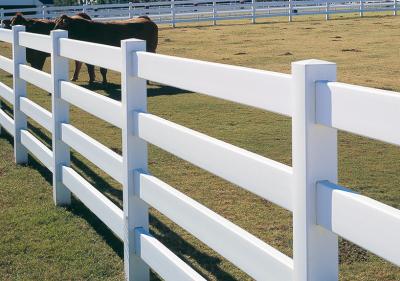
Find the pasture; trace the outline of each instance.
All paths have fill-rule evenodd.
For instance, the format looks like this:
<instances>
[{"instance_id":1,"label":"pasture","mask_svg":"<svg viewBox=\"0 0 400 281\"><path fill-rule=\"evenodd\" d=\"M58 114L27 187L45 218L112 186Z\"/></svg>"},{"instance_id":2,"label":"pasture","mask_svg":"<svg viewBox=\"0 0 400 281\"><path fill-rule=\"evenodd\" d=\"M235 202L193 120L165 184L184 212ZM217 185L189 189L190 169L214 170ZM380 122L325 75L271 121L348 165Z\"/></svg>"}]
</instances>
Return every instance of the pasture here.
<instances>
[{"instance_id":1,"label":"pasture","mask_svg":"<svg viewBox=\"0 0 400 281\"><path fill-rule=\"evenodd\" d=\"M276 20L261 21L255 25L232 22L212 27L206 25L171 28L161 27L158 53L167 54L289 73L291 62L308 58L324 59L338 63L338 81L400 91L400 49L399 18L376 16L363 18L342 18L326 22L309 18L302 18L290 24ZM54 208L51 196L50 173L33 160L25 167L13 165L11 139L4 134L0 140L0 206L0 276L5 280L100 280L123 280L122 243L76 200L69 209ZM291 165L291 119L250 108L165 86L151 84L149 88L149 111L167 119L286 164ZM291 217L289 213L150 145L149 165L153 174L287 254L291 257ZM373 198L395 207L400 208L400 193L398 189L400 182L400 151L396 147L345 133L339 133L339 182ZM157 212L151 210L151 232L185 261L209 280L250 280L250 278ZM341 280L400 280L400 270L350 243L341 240ZM116 151L121 151L120 131L73 107L70 115L72 124ZM121 187L108 176L77 153L73 153L73 167L115 202L121 205ZM88 86L86 72L77 83L116 99L120 99L119 76L113 73L109 75L110 84L104 89L101 83ZM31 99L49 110L51 100L48 94L29 85L28 94ZM31 132L49 144L48 134L32 121L30 127ZM10 54L9 46L2 44L1 54ZM1 72L1 80L11 84L11 78Z\"/></svg>"}]
</instances>

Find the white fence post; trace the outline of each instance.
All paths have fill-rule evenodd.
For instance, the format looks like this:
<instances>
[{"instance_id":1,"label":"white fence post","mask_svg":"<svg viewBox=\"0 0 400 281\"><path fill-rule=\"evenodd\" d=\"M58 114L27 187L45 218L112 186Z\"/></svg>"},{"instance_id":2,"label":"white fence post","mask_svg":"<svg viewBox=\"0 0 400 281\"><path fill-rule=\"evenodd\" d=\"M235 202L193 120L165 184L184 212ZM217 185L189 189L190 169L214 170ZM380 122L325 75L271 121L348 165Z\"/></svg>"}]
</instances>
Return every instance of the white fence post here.
<instances>
[{"instance_id":1,"label":"white fence post","mask_svg":"<svg viewBox=\"0 0 400 281\"><path fill-rule=\"evenodd\" d=\"M133 8L132 10L133 6L133 3L131 2L129 2L129 9L128 7L129 11L129 18L132 18L133 16L132 12Z\"/></svg>"},{"instance_id":2,"label":"white fence post","mask_svg":"<svg viewBox=\"0 0 400 281\"><path fill-rule=\"evenodd\" d=\"M21 140L21 129L27 129L27 118L25 114L20 110L20 97L26 96L26 82L20 78L19 67L20 64L26 64L26 48L19 45L19 32L25 31L25 26L12 26L13 38L12 48L13 60L13 69L14 67L13 80L14 105L13 109L14 119L14 152L15 162L18 164L26 163L28 160L28 154L26 148L22 145Z\"/></svg>"},{"instance_id":3,"label":"white fence post","mask_svg":"<svg viewBox=\"0 0 400 281\"><path fill-rule=\"evenodd\" d=\"M70 150L68 145L61 140L61 123L69 123L69 104L61 99L61 81L68 81L69 75L69 60L59 55L60 45L59 47L60 38L68 38L68 31L56 30L51 32L51 40L52 44L51 51L51 61L52 87L53 91L52 96L52 117L53 121L52 132L53 167L53 198L55 205L59 206L64 205L69 205L71 201L71 194L67 187L66 188L62 182L62 166L69 166L70 162Z\"/></svg>"},{"instance_id":4,"label":"white fence post","mask_svg":"<svg viewBox=\"0 0 400 281\"><path fill-rule=\"evenodd\" d=\"M87 9L86 4L83 4L82 7L82 12L85 13L87 12Z\"/></svg>"},{"instance_id":5,"label":"white fence post","mask_svg":"<svg viewBox=\"0 0 400 281\"><path fill-rule=\"evenodd\" d=\"M216 21L216 15L217 17L216 12L216 0L214 0L213 3L213 25L215 26L217 24Z\"/></svg>"},{"instance_id":6,"label":"white fence post","mask_svg":"<svg viewBox=\"0 0 400 281\"><path fill-rule=\"evenodd\" d=\"M172 25L175 29L176 25L175 20L176 15L175 14L175 5L174 0L171 0L171 9L172 21Z\"/></svg>"},{"instance_id":7,"label":"white fence post","mask_svg":"<svg viewBox=\"0 0 400 281\"><path fill-rule=\"evenodd\" d=\"M256 1L254 0L252 0L252 23L255 24L256 22Z\"/></svg>"},{"instance_id":8,"label":"white fence post","mask_svg":"<svg viewBox=\"0 0 400 281\"><path fill-rule=\"evenodd\" d=\"M4 9L5 8L1 8L0 12L1 22L1 27L3 28L4 27L4 23L3 23L5 18Z\"/></svg>"},{"instance_id":9,"label":"white fence post","mask_svg":"<svg viewBox=\"0 0 400 281\"><path fill-rule=\"evenodd\" d=\"M323 80L336 81L336 64L317 60L306 60L292 63L293 87L292 91L294 100L294 105L292 122L293 164L293 188L294 192L293 203L293 241L294 281L318 281L325 280L338 281L338 240L336 235L316 225L316 185L318 180L328 180L334 183L337 182L337 130L316 124L316 87L315 82Z\"/></svg>"},{"instance_id":10,"label":"white fence post","mask_svg":"<svg viewBox=\"0 0 400 281\"><path fill-rule=\"evenodd\" d=\"M360 5L360 9L359 16L362 17L363 17L364 13L364 0L360 0L360 4L358 5Z\"/></svg>"},{"instance_id":11,"label":"white fence post","mask_svg":"<svg viewBox=\"0 0 400 281\"><path fill-rule=\"evenodd\" d=\"M46 6L42 6L42 19L46 19Z\"/></svg>"},{"instance_id":12,"label":"white fence post","mask_svg":"<svg viewBox=\"0 0 400 281\"><path fill-rule=\"evenodd\" d=\"M326 2L326 10L325 8L326 14L325 19L328 20L329 20L329 6L330 6L329 2Z\"/></svg>"},{"instance_id":13,"label":"white fence post","mask_svg":"<svg viewBox=\"0 0 400 281\"><path fill-rule=\"evenodd\" d=\"M141 40L133 39L121 41L122 59L121 83L123 115L122 140L123 168L123 199L124 221L124 264L126 280L133 281L145 281L150 279L149 268L145 262L140 259L136 254L135 237L135 228L140 227L148 231L148 205L136 196L136 192L139 187L139 174L134 172L140 170L147 171L147 143L143 140L137 137L137 131L135 127L134 111L147 111L147 89L146 80L137 77L137 62L136 51L146 51L146 42Z\"/></svg>"},{"instance_id":14,"label":"white fence post","mask_svg":"<svg viewBox=\"0 0 400 281\"><path fill-rule=\"evenodd\" d=\"M288 3L288 12L289 16L288 18L289 22L292 22L292 0L289 0Z\"/></svg>"}]
</instances>

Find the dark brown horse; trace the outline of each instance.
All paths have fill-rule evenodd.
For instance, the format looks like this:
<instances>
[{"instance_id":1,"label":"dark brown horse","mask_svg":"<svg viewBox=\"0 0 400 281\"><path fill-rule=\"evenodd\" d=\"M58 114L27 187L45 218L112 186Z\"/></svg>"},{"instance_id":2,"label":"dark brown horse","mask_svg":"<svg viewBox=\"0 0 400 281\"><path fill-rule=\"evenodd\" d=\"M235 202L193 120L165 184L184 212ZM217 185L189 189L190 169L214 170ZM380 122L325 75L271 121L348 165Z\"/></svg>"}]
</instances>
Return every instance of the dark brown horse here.
<instances>
[{"instance_id":1,"label":"dark brown horse","mask_svg":"<svg viewBox=\"0 0 400 281\"><path fill-rule=\"evenodd\" d=\"M158 27L151 19L145 16L132 19L118 21L104 22L98 22L80 18L75 18L64 15L57 19L56 22L55 29L62 29L67 30L71 39L79 40L120 47L121 40L133 38L144 40L146 41L146 50L155 53L158 43ZM107 83L106 76L107 69L100 69L103 79L103 83Z\"/></svg>"},{"instance_id":2,"label":"dark brown horse","mask_svg":"<svg viewBox=\"0 0 400 281\"><path fill-rule=\"evenodd\" d=\"M21 13L17 13L10 21L10 26L17 25L23 25L26 27L26 31L39 34L49 35L55 26L55 21L44 19L25 19ZM27 48L26 52L26 56L27 62L31 64L31 66L37 69L42 70L46 59L50 54L43 52ZM75 71L73 76L72 81L77 81L82 64L82 63L75 60ZM90 79L89 83L95 80L94 66L87 64L88 71ZM90 20L90 17L84 13L80 13L70 18L77 18L86 19Z\"/></svg>"}]
</instances>

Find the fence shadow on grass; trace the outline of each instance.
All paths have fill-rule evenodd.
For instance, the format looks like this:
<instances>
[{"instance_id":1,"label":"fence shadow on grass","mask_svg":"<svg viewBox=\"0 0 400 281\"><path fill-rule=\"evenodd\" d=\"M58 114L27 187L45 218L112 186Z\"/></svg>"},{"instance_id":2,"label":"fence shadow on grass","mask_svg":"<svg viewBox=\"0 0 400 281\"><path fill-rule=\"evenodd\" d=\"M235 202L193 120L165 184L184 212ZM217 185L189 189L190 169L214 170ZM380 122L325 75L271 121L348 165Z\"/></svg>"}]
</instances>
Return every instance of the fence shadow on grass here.
<instances>
[{"instance_id":1,"label":"fence shadow on grass","mask_svg":"<svg viewBox=\"0 0 400 281\"><path fill-rule=\"evenodd\" d=\"M100 176L81 160L75 156L76 155L71 154L71 160L72 166L77 168L78 171L83 173L83 175L91 179L95 188L101 192L101 193L111 195L107 197L109 199L115 204L122 209L122 190L117 189L112 186Z\"/></svg>"},{"instance_id":2,"label":"fence shadow on grass","mask_svg":"<svg viewBox=\"0 0 400 281\"><path fill-rule=\"evenodd\" d=\"M229 273L218 267L222 261L219 257L212 256L197 249L154 215L150 214L150 224L156 238L189 265L196 269L200 266L203 270L212 275L218 280L224 280L231 281L238 280ZM66 208L73 214L85 220L96 232L113 250L123 260L123 244L106 225L81 202L73 197L71 205ZM122 207L122 191L114 188L91 168L73 154L71 154L71 161L74 166L93 181L96 188L103 193L107 193L114 198L108 198L113 201L117 206ZM27 166L37 170L48 183L52 186L52 173L35 158L29 156L28 162ZM37 127L30 125L31 131L45 142L51 145L51 139ZM6 133L2 133L1 137L13 145L13 137ZM152 273L151 280L156 281L162 280L156 274ZM195 260L196 265L191 261ZM186 257L190 256L192 260Z\"/></svg>"},{"instance_id":3,"label":"fence shadow on grass","mask_svg":"<svg viewBox=\"0 0 400 281\"><path fill-rule=\"evenodd\" d=\"M157 233L161 233L160 235L155 233L152 235L156 238L185 262L193 268L196 269L191 260L190 260L185 257L189 256L196 261L198 265L204 269L205 271L214 276L216 280L220 280L233 281L238 280L229 273L220 268L219 266L222 261L219 257L211 256L208 254L198 250L193 245L189 243L173 230L166 225L156 217L154 215L150 215L150 224L152 229L157 230Z\"/></svg>"},{"instance_id":4,"label":"fence shadow on grass","mask_svg":"<svg viewBox=\"0 0 400 281\"><path fill-rule=\"evenodd\" d=\"M109 83L105 85L99 82L95 82L90 84L82 85L81 86L89 90L94 91L104 91L107 97L120 101L121 99L121 85L113 83ZM147 96L152 97L174 95L186 94L190 92L174 87L169 86L155 83L152 82L147 89Z\"/></svg>"}]
</instances>

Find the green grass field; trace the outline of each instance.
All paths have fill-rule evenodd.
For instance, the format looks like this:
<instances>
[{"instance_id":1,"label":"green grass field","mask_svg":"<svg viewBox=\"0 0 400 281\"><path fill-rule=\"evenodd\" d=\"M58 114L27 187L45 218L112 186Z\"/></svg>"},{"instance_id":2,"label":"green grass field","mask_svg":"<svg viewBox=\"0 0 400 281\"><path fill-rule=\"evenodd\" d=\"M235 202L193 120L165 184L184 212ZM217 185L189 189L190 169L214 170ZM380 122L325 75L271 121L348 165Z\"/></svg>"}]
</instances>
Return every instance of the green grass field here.
<instances>
[{"instance_id":1,"label":"green grass field","mask_svg":"<svg viewBox=\"0 0 400 281\"><path fill-rule=\"evenodd\" d=\"M290 73L290 62L311 58L333 61L338 64L338 81L392 90L400 92L400 17L373 16L362 18L337 17L327 23L320 18L297 18L290 24L283 19L260 20L258 24L253 25L246 22L223 22L217 26L198 25L180 26L176 29L161 27L158 53ZM51 174L31 157L27 166L13 165L12 138L3 133L0 139L0 280L123 280L122 243L92 214L76 199L69 208L55 208L52 201ZM289 165L291 164L291 122L289 118L170 87L152 84L148 91L149 111L164 118ZM155 147L149 146L149 167L154 175L257 236L288 255L292 256L292 222L290 213ZM394 207L400 208L400 148L379 142L341 132L339 136L339 183ZM209 280L252 280L248 276L155 210L151 210L151 232L175 253ZM364 280L372 281L379 280L385 281L400 280L400 269L346 241L340 240L340 278L347 281ZM121 131L72 106L71 123L119 153L121 149ZM73 167L95 186L121 207L122 197L121 186L77 153L72 152ZM105 90L100 83L89 88L114 99L120 99L119 74L109 73L110 84ZM28 97L50 110L51 96L28 84ZM30 119L29 130L47 144L51 143L47 132ZM12 77L1 71L0 80L11 86ZM10 46L2 43L0 54L10 56ZM78 83L87 88L87 75L85 70ZM10 106L3 104L3 109L10 112ZM152 275L153 280L158 280L157 275ZM49 71L48 60L45 71ZM101 75L97 72L98 82Z\"/></svg>"}]
</instances>

